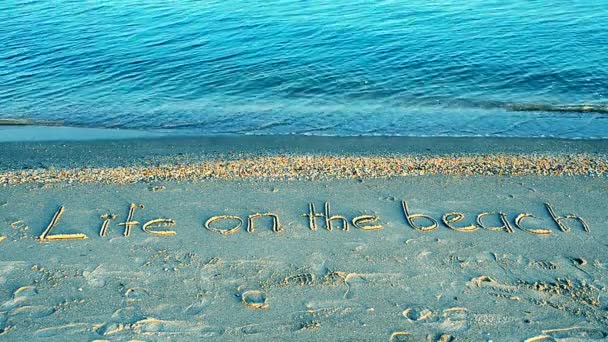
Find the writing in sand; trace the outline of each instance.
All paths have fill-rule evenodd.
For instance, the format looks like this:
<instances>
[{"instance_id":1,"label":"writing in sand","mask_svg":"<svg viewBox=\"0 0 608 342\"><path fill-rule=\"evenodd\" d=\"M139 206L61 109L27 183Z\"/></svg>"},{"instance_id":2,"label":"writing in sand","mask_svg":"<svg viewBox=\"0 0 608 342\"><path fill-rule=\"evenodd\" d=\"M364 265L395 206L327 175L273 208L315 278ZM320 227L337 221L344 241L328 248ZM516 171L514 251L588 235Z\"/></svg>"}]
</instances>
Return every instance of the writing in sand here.
<instances>
[{"instance_id":1,"label":"writing in sand","mask_svg":"<svg viewBox=\"0 0 608 342\"><path fill-rule=\"evenodd\" d=\"M443 214L437 219L430 215L415 213L405 200L400 202L404 220L403 224L416 231L424 232L433 231L442 225L456 232L473 232L478 230L511 233L516 229L533 234L548 235L557 232L569 232L574 229L590 233L589 226L583 218L574 214L558 214L552 204L544 203L547 213L555 227L540 227L533 221L539 217L529 213L521 213L514 215L510 219L508 214L500 211L478 213L475 219L468 219L469 224L465 224L465 214L460 212L451 212ZM378 215L363 215L354 217L350 219L344 216L332 214L330 203L326 201L323 209L318 211L313 203L309 203L307 212L301 215L303 220L307 221L308 227L311 231L317 231L319 227L328 230L339 229L347 232L352 227L365 231L376 231L385 229ZM236 215L221 215L209 217L202 225L209 232L226 235L237 233L245 224L247 232L254 233L258 225L265 225L275 233L284 232L279 215L271 212L255 213L243 217ZM137 209L143 209L144 206L131 203L125 221L120 223L116 214L108 214L100 216L102 221L99 230L99 238L107 237L111 222L121 227L123 237L130 237L132 229L141 226L142 233L164 237L176 235L176 220L167 217L154 219L141 223L135 219ZM87 239L87 235L83 233L56 233L59 228L61 219L66 210L63 206L55 212L48 225L36 239L41 242Z\"/></svg>"}]
</instances>

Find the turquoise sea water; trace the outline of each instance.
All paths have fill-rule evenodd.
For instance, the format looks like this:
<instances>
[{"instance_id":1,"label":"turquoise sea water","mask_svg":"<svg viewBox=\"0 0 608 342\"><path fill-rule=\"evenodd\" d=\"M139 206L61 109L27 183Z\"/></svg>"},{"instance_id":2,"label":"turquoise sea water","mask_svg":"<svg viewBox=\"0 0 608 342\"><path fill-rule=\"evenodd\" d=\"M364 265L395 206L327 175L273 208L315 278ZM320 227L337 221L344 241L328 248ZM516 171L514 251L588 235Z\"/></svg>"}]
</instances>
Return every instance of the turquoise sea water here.
<instances>
[{"instance_id":1,"label":"turquoise sea water","mask_svg":"<svg viewBox=\"0 0 608 342\"><path fill-rule=\"evenodd\" d=\"M553 136L571 138L608 138L608 1L434 1L267 1L135 1L131 0L81 1L26 1L2 0L0 10L0 120L20 118L32 122L87 127L115 127L192 134L267 134L453 136Z\"/></svg>"}]
</instances>

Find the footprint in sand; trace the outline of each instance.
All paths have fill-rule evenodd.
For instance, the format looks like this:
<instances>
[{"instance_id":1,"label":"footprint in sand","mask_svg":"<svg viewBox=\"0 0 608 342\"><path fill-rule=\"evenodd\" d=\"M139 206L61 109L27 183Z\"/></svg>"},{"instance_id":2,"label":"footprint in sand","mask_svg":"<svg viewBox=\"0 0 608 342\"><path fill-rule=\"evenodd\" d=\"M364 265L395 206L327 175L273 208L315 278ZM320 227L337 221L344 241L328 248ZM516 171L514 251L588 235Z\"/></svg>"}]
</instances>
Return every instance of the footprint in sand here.
<instances>
[{"instance_id":1,"label":"footprint in sand","mask_svg":"<svg viewBox=\"0 0 608 342\"><path fill-rule=\"evenodd\" d=\"M590 327L582 327L577 326L573 327L565 328L543 330L542 333L556 339L570 339L593 340L597 340L604 339L608 337L608 333L599 329L594 328Z\"/></svg>"},{"instance_id":2,"label":"footprint in sand","mask_svg":"<svg viewBox=\"0 0 608 342\"><path fill-rule=\"evenodd\" d=\"M444 342L450 342L455 341L454 337L448 334L442 334L434 336L435 335L427 335L426 338L420 335L413 334L407 331L396 331L391 334L389 338L389 342L408 341L421 341Z\"/></svg>"},{"instance_id":3,"label":"footprint in sand","mask_svg":"<svg viewBox=\"0 0 608 342\"><path fill-rule=\"evenodd\" d=\"M406 309L402 312L402 316L406 318L409 322L418 322L427 321L432 318L434 316L432 311L428 309L424 308L415 307L411 307Z\"/></svg>"},{"instance_id":4,"label":"footprint in sand","mask_svg":"<svg viewBox=\"0 0 608 342\"><path fill-rule=\"evenodd\" d=\"M434 311L431 309L413 306L404 310L401 314L409 323L416 324L428 324L435 325L442 330L446 332L460 332L468 330L470 326L470 318L471 318L467 309L463 307L454 307L445 309L441 311L438 310ZM408 338L412 336L407 335Z\"/></svg>"},{"instance_id":5,"label":"footprint in sand","mask_svg":"<svg viewBox=\"0 0 608 342\"><path fill-rule=\"evenodd\" d=\"M9 313L10 316L23 316L31 318L39 318L48 316L54 313L56 310L51 307L44 306L38 305L32 306L24 306L16 308Z\"/></svg>"},{"instance_id":6,"label":"footprint in sand","mask_svg":"<svg viewBox=\"0 0 608 342\"><path fill-rule=\"evenodd\" d=\"M535 261L530 261L528 265L534 267L541 269L548 270L554 270L558 268L558 265L555 263L550 261L538 260L533 260Z\"/></svg>"},{"instance_id":7,"label":"footprint in sand","mask_svg":"<svg viewBox=\"0 0 608 342\"><path fill-rule=\"evenodd\" d=\"M49 316L55 312L55 309L49 306L37 305L28 305L32 298L36 296L38 292L34 286L24 286L17 289L14 293L12 299L0 305L0 312L5 312L5 316L7 316L3 321L9 321L11 317L19 316L19 319L28 318L37 318Z\"/></svg>"},{"instance_id":8,"label":"footprint in sand","mask_svg":"<svg viewBox=\"0 0 608 342\"><path fill-rule=\"evenodd\" d=\"M240 294L242 304L249 308L256 309L269 309L268 299L266 293L260 290L246 290Z\"/></svg>"},{"instance_id":9,"label":"footprint in sand","mask_svg":"<svg viewBox=\"0 0 608 342\"><path fill-rule=\"evenodd\" d=\"M93 330L102 336L106 336L122 334L133 334L147 336L169 336L188 335L199 338L206 338L220 335L224 333L223 329L209 326L205 323L199 321L185 320L169 320L159 319L151 317L134 320L128 320L121 322L109 322L93 326ZM118 316L123 316L120 312Z\"/></svg>"},{"instance_id":10,"label":"footprint in sand","mask_svg":"<svg viewBox=\"0 0 608 342\"><path fill-rule=\"evenodd\" d=\"M5 312L0 312L0 336L1 336L6 333L10 330L10 326L7 326L8 314Z\"/></svg>"},{"instance_id":11,"label":"footprint in sand","mask_svg":"<svg viewBox=\"0 0 608 342\"><path fill-rule=\"evenodd\" d=\"M207 326L206 324L199 322L172 320L164 320L153 318L147 318L136 322L129 326L130 329L137 334L141 334L150 336L159 335L193 335L202 338L212 337L217 335L223 333L222 329Z\"/></svg>"},{"instance_id":12,"label":"footprint in sand","mask_svg":"<svg viewBox=\"0 0 608 342\"><path fill-rule=\"evenodd\" d=\"M111 318L115 321L128 322L137 320L140 316L140 312L134 307L130 306L128 307L122 308L117 310L112 314Z\"/></svg>"},{"instance_id":13,"label":"footprint in sand","mask_svg":"<svg viewBox=\"0 0 608 342\"><path fill-rule=\"evenodd\" d=\"M197 315L201 313L203 311L207 304L207 300L202 300L192 304L185 309L184 313L188 315Z\"/></svg>"},{"instance_id":14,"label":"footprint in sand","mask_svg":"<svg viewBox=\"0 0 608 342\"><path fill-rule=\"evenodd\" d=\"M13 310L18 307L29 299L37 294L36 289L32 286L23 286L16 290L13 295L12 299L0 305L0 311L9 311Z\"/></svg>"},{"instance_id":15,"label":"footprint in sand","mask_svg":"<svg viewBox=\"0 0 608 342\"><path fill-rule=\"evenodd\" d=\"M142 302L144 300L148 297L149 297L149 294L147 290L143 288L130 288L126 290L125 295L126 298L128 303Z\"/></svg>"},{"instance_id":16,"label":"footprint in sand","mask_svg":"<svg viewBox=\"0 0 608 342\"><path fill-rule=\"evenodd\" d=\"M81 336L95 329L96 327L95 325L86 323L73 323L69 324L52 327L43 328L36 331L34 334L35 337L43 337L47 338L49 337L60 336L64 339L69 335L77 335Z\"/></svg>"}]
</instances>

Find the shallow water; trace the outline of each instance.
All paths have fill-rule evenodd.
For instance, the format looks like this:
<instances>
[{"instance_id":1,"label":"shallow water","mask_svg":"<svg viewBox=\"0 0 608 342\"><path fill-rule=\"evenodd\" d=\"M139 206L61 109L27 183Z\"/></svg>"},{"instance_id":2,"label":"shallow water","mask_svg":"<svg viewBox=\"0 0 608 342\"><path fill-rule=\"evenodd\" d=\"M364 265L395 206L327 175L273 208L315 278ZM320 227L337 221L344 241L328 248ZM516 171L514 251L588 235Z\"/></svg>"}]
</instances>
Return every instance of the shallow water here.
<instances>
[{"instance_id":1,"label":"shallow water","mask_svg":"<svg viewBox=\"0 0 608 342\"><path fill-rule=\"evenodd\" d=\"M193 134L273 134L449 136L498 136L588 138L608 138L608 29L608 1L552 3L517 1L507 4L496 1L441 2L433 4L421 1L272 1L257 3L234 1L153 1L145 2L108 0L94 2L5 0L0 3L0 119L24 118L32 122L74 126L126 128Z\"/></svg>"}]
</instances>

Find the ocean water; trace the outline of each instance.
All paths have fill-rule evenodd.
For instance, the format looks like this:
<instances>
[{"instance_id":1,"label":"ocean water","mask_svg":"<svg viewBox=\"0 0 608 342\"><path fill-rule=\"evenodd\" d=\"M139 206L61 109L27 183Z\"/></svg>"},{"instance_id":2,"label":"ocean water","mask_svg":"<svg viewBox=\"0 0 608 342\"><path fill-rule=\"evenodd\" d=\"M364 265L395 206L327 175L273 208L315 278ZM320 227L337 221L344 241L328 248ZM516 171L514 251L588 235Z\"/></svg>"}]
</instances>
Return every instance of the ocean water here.
<instances>
[{"instance_id":1,"label":"ocean water","mask_svg":"<svg viewBox=\"0 0 608 342\"><path fill-rule=\"evenodd\" d=\"M65 0L29 1L1 0L0 13L0 123L18 119L27 123L89 127L111 127L186 134L254 134L436 136L501 136L585 138L608 138L608 1L397 1L320 1L141 1L125 0L69 1Z\"/></svg>"}]
</instances>

